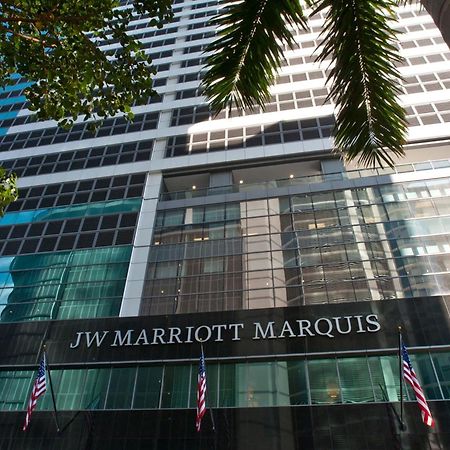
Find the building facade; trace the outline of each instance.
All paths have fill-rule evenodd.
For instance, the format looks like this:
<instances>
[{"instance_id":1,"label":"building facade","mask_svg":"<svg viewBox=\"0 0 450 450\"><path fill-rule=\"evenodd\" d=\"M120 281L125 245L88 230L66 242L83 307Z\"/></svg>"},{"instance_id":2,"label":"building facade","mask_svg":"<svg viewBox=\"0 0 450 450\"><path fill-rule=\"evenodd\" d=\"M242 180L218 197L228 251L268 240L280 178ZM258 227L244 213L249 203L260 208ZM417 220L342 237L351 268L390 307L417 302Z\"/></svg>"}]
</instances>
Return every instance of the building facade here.
<instances>
[{"instance_id":1,"label":"building facade","mask_svg":"<svg viewBox=\"0 0 450 450\"><path fill-rule=\"evenodd\" d=\"M17 84L0 94L0 163L20 176L20 196L0 221L0 449L6 449L262 449L373 450L450 448L450 219L450 51L428 13L414 5L398 9L404 83L402 99L410 126L406 157L393 169L370 170L344 165L332 152L333 104L327 100L326 67L315 64L313 54L323 22L320 16L311 19L309 31L297 30L297 48L288 50L266 110L225 111L213 118L199 89L206 45L214 39L215 30L206 20L220 10L219 1L177 0L174 4L175 20L160 30L148 29L146 19L137 17L129 31L141 38L159 69L154 83L161 97L134 107L135 120L130 123L119 117L108 119L93 133L83 121L67 131L50 122L34 122L21 93L29 82L17 77ZM401 391L397 351L399 325L437 425L432 430L423 424L412 391L403 385L404 430L399 421ZM60 430L56 430L50 393L40 400L27 433L21 430L42 343L46 342ZM208 384L207 410L200 434L195 431L196 382L201 345L205 353ZM118 45L108 40L101 44L112 56Z\"/></svg>"}]
</instances>

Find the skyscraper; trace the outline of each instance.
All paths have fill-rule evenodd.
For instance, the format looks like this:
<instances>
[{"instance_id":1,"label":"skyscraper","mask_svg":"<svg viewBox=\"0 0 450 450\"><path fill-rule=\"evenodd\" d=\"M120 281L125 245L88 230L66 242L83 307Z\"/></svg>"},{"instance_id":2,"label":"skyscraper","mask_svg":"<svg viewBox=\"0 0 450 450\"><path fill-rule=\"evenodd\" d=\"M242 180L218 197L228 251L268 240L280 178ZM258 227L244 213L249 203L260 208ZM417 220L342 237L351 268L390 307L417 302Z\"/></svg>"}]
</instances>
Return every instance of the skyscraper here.
<instances>
[{"instance_id":1,"label":"skyscraper","mask_svg":"<svg viewBox=\"0 0 450 450\"><path fill-rule=\"evenodd\" d=\"M28 81L18 78L16 86L0 94L0 145L2 165L20 175L20 196L0 221L0 379L0 448L15 449L245 449L337 449L450 448L448 431L450 391L450 178L450 52L428 14L417 6L399 8L400 47L406 62L399 68L405 80L402 98L411 128L405 158L393 169L370 170L344 165L332 151L333 105L327 100L326 67L315 64L313 55L322 25L322 17L311 18L309 31L297 30L297 48L288 51L266 110L225 111L213 118L199 89L206 45L214 39L215 29L206 21L220 9L219 1L177 0L174 5L175 20L160 30L148 28L148 19L136 17L129 32L139 36L160 70L154 81L160 97L134 107L135 119L131 124L119 117L107 119L94 133L81 121L68 131L56 127L54 122L34 122L21 93ZM412 392L405 387L405 431L399 425L400 376L397 355L397 329L400 325L437 426L432 432L423 425ZM41 343L46 342L62 432L56 434L48 395L40 401L26 435L21 430ZM208 383L207 411L200 434L195 432L197 367L203 343ZM118 45L106 40L103 49L113 54Z\"/></svg>"}]
</instances>

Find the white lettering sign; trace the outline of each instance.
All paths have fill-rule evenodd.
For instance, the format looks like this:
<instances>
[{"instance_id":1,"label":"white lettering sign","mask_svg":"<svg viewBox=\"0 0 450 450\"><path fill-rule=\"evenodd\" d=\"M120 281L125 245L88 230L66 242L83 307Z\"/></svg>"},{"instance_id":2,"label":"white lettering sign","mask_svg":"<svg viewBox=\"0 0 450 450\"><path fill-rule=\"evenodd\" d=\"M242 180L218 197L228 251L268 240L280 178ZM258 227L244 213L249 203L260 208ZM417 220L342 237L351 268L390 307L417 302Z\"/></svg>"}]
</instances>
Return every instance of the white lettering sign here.
<instances>
[{"instance_id":1,"label":"white lettering sign","mask_svg":"<svg viewBox=\"0 0 450 450\"><path fill-rule=\"evenodd\" d=\"M245 327L244 323L231 323L229 324L220 324L179 327L158 328L133 330L78 331L73 342L70 343L70 348L75 349L83 345L88 348L106 345L113 347L140 346L167 344L182 344L201 343L210 341L217 342L224 342L225 340L240 341ZM364 315L325 317L320 317L314 320L299 319L278 323L271 321L263 323L254 321L251 333L250 338L254 340L302 338L321 336L333 339L340 335L347 335L353 333L376 333L382 329L376 314Z\"/></svg>"}]
</instances>

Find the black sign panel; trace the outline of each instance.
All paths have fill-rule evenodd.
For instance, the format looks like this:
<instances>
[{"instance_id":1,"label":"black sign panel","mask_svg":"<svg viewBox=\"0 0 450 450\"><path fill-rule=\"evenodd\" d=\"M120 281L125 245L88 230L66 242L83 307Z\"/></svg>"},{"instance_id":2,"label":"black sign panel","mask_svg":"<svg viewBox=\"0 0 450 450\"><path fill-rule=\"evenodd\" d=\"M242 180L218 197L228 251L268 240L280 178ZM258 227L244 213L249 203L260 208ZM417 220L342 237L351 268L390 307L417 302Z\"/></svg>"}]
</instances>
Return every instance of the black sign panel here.
<instances>
[{"instance_id":1,"label":"black sign panel","mask_svg":"<svg viewBox=\"0 0 450 450\"><path fill-rule=\"evenodd\" d=\"M229 357L264 356L321 353L362 352L369 350L386 350L396 348L398 337L398 325L402 326L406 342L410 347L421 346L450 345L449 315L445 298L438 297L370 302L348 303L265 309L162 316L35 322L0 325L0 366L35 365L40 344L45 340L51 365L120 362L153 361L197 358L200 352L200 340L209 359Z\"/></svg>"}]
</instances>

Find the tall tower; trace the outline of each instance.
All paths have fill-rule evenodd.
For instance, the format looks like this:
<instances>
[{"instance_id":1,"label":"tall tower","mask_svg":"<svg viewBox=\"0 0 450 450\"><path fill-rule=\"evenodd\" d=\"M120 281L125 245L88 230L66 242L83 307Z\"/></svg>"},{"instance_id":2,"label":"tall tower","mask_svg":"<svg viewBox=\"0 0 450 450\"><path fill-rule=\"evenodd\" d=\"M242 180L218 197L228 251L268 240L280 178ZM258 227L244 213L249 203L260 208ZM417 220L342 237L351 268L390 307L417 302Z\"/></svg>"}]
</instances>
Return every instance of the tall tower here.
<instances>
[{"instance_id":1,"label":"tall tower","mask_svg":"<svg viewBox=\"0 0 450 450\"><path fill-rule=\"evenodd\" d=\"M405 158L394 168L371 170L345 165L333 152L334 105L327 100L326 65L315 64L313 52L320 39L323 17L312 17L308 30L296 30L296 48L287 51L266 109L231 110L212 115L200 88L207 44L214 40L216 29L207 22L222 8L219 1L175 0L173 22L158 30L148 27L148 18L136 17L128 31L139 38L159 69L154 82L160 97L134 107L134 122L112 116L94 132L81 120L66 132L53 122L36 122L21 93L29 81L18 77L15 85L0 93L0 164L19 175L20 197L0 220L0 448L36 450L36 441L50 449L118 448L237 449L393 449L400 441L416 448L450 448L446 424L450 419L450 233L450 53L431 17L416 5L399 8L400 49L405 59L399 69L404 79L401 98L407 112L409 135ZM422 425L412 392L404 389L406 430L401 431L394 410L399 411L400 382L397 354L397 328L400 324L437 425L431 432ZM50 396L43 399L26 434L19 432L42 340L46 340L61 423L69 424L60 435L53 430ZM207 408L213 411L215 433L208 413L203 419L202 434L195 433L195 401L200 342L205 350L208 387ZM105 40L101 48L113 55L119 44Z\"/></svg>"}]
</instances>

